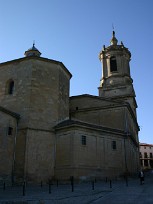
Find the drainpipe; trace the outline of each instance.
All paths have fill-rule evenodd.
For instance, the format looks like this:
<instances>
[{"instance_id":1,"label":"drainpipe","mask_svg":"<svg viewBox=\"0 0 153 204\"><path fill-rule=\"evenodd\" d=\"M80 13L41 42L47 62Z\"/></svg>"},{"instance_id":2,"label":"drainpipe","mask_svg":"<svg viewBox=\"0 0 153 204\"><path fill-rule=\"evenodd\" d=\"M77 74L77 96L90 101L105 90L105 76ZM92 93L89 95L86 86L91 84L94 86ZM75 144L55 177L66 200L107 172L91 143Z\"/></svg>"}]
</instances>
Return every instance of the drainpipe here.
<instances>
[{"instance_id":1,"label":"drainpipe","mask_svg":"<svg viewBox=\"0 0 153 204\"><path fill-rule=\"evenodd\" d=\"M127 157L126 146L126 142L128 134L127 129L128 129L127 122L127 114L125 109L125 130L124 143L124 156L125 164L125 168L126 176L128 171L127 161Z\"/></svg>"},{"instance_id":2,"label":"drainpipe","mask_svg":"<svg viewBox=\"0 0 153 204\"><path fill-rule=\"evenodd\" d=\"M13 156L12 169L12 186L14 183L15 178L14 180L15 174L15 163L16 157L15 153L16 149L16 141L18 130L18 120L20 119L16 119L16 125L14 137L14 143L13 152Z\"/></svg>"}]
</instances>

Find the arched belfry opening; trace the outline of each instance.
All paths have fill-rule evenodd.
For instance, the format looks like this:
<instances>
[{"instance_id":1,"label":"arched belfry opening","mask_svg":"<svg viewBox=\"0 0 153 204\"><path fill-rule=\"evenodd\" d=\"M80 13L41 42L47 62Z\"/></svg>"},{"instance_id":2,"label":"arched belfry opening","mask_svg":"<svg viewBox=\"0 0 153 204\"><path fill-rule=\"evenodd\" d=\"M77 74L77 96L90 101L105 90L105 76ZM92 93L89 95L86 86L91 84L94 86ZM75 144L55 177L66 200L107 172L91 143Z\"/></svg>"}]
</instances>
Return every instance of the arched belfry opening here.
<instances>
[{"instance_id":1,"label":"arched belfry opening","mask_svg":"<svg viewBox=\"0 0 153 204\"><path fill-rule=\"evenodd\" d=\"M110 59L110 72L114 72L117 71L117 64L115 56L112 56Z\"/></svg>"}]
</instances>

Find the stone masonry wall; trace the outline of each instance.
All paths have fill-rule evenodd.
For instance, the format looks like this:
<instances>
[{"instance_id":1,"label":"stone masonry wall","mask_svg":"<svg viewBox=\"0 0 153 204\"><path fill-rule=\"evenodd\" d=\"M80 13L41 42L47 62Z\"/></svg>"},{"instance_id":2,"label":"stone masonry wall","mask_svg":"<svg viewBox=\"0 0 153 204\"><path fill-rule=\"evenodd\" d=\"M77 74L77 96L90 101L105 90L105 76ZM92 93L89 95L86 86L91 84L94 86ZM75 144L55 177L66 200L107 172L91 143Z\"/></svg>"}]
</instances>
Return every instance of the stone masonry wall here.
<instances>
[{"instance_id":1,"label":"stone masonry wall","mask_svg":"<svg viewBox=\"0 0 153 204\"><path fill-rule=\"evenodd\" d=\"M16 128L16 119L13 117L9 115L2 112L0 112L0 182L3 181L7 182L11 182L11 177L14 170L14 160L15 146ZM9 127L11 127L12 128L12 132L9 133Z\"/></svg>"},{"instance_id":2,"label":"stone masonry wall","mask_svg":"<svg viewBox=\"0 0 153 204\"><path fill-rule=\"evenodd\" d=\"M56 135L57 140L56 147L56 161L55 176L61 179L68 179L70 175L78 179L80 179L84 177L89 178L93 177L104 178L107 176L118 176L124 174L125 170L124 146L124 145L122 136L105 133L90 129L82 128L70 128L57 131L57 137ZM117 148L114 151L112 148L112 141L116 141ZM86 136L86 145L82 145L82 136Z\"/></svg>"},{"instance_id":3,"label":"stone masonry wall","mask_svg":"<svg viewBox=\"0 0 153 204\"><path fill-rule=\"evenodd\" d=\"M71 76L62 63L61 63L43 58L33 57L28 57L0 64L0 105L19 114L21 118L19 122L18 133L16 143L16 158L15 167L16 177L19 178L38 181L43 180L48 180L54 173L54 162L55 158L54 154L55 148L55 134L52 129L55 124L69 117L69 81ZM14 89L13 94L8 94L8 87L7 85L9 80L14 80Z\"/></svg>"}]
</instances>

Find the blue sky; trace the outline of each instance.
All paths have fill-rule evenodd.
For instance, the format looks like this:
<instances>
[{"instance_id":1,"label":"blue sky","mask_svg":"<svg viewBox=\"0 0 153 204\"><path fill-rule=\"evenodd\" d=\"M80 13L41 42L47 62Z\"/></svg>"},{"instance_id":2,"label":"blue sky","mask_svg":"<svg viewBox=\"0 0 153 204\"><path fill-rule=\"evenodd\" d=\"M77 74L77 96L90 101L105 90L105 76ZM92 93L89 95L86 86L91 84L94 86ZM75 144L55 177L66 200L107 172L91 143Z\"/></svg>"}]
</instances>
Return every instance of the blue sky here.
<instances>
[{"instance_id":1,"label":"blue sky","mask_svg":"<svg viewBox=\"0 0 153 204\"><path fill-rule=\"evenodd\" d=\"M117 38L119 42L122 40L124 44L131 52L132 56L130 64L131 70L131 75L134 81L134 85L138 107L137 111L138 121L141 130L139 134L140 142L153 143L152 122L153 110L152 106L153 96L152 92L153 84L153 68L151 63L153 58L153 11L153 0L147 0L64 0L13 0L0 0L0 62L4 62L23 57L26 50L32 47L33 40L35 40L35 45L42 53L42 57L61 61L69 70L73 75L71 82L70 95L77 95L87 93L87 94L98 95L98 91L97 87L99 87L102 70L101 64L98 58L98 55L104 44L108 47L112 34L112 24L114 25Z\"/></svg>"}]
</instances>

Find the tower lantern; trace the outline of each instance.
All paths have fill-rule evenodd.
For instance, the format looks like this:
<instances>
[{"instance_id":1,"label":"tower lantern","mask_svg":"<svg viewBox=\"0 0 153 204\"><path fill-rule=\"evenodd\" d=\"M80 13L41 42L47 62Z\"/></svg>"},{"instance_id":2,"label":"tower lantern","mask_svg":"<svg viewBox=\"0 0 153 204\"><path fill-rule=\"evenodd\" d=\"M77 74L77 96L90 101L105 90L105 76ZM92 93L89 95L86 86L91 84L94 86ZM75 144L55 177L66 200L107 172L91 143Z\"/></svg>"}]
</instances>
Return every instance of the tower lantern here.
<instances>
[{"instance_id":1,"label":"tower lantern","mask_svg":"<svg viewBox=\"0 0 153 204\"><path fill-rule=\"evenodd\" d=\"M114 100L123 100L131 104L135 111L136 106L137 107L135 99L135 92L133 86L133 81L130 74L130 67L129 63L131 59L131 54L129 50L124 45L122 41L121 40L121 44L118 44L118 40L115 36L115 31L113 31L112 39L110 41L110 45L107 47L104 46L102 50L99 55L99 58L102 64L103 69L102 73L102 77L100 81L99 94L100 97L112 98L110 99Z\"/></svg>"}]
</instances>

